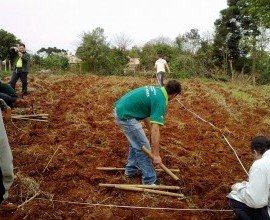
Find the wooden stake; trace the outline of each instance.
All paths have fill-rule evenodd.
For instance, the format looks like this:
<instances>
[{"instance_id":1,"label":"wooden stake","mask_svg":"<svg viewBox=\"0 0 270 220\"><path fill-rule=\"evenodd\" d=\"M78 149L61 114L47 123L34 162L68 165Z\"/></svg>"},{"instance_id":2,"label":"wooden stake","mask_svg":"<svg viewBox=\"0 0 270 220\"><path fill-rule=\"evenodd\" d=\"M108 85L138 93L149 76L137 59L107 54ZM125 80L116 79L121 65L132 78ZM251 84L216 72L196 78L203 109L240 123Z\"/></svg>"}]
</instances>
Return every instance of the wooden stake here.
<instances>
[{"instance_id":1,"label":"wooden stake","mask_svg":"<svg viewBox=\"0 0 270 220\"><path fill-rule=\"evenodd\" d=\"M24 206L24 205L32 200L40 194L40 192L37 192L36 194L29 199L24 202L17 207L17 209L18 209Z\"/></svg>"},{"instance_id":2,"label":"wooden stake","mask_svg":"<svg viewBox=\"0 0 270 220\"><path fill-rule=\"evenodd\" d=\"M14 118L21 118L32 117L30 118L37 117L48 117L48 114L40 114L26 115L12 115L14 114L10 115Z\"/></svg>"},{"instance_id":3,"label":"wooden stake","mask_svg":"<svg viewBox=\"0 0 270 220\"><path fill-rule=\"evenodd\" d=\"M180 180L177 176L170 171L162 162L160 165L160 166L163 170L175 180L177 181ZM154 158L151 152L144 146L142 146L142 150L153 160Z\"/></svg>"},{"instance_id":4,"label":"wooden stake","mask_svg":"<svg viewBox=\"0 0 270 220\"><path fill-rule=\"evenodd\" d=\"M119 186L134 187L141 188L156 189L173 190L180 190L180 187L176 186L159 185L144 185L128 184L104 184L100 183L99 186L104 187L114 187Z\"/></svg>"},{"instance_id":5,"label":"wooden stake","mask_svg":"<svg viewBox=\"0 0 270 220\"><path fill-rule=\"evenodd\" d=\"M134 191L145 192L157 194L166 195L178 197L184 197L184 195L182 194L167 192L158 190L148 189L135 187L129 186L115 186L116 189L120 189Z\"/></svg>"},{"instance_id":6,"label":"wooden stake","mask_svg":"<svg viewBox=\"0 0 270 220\"><path fill-rule=\"evenodd\" d=\"M58 148L57 148L52 156L44 169L43 172L44 173L47 168L49 164L52 160L56 153L59 149L61 145L59 145Z\"/></svg>"},{"instance_id":7,"label":"wooden stake","mask_svg":"<svg viewBox=\"0 0 270 220\"><path fill-rule=\"evenodd\" d=\"M30 118L14 118L12 119L26 120L35 121L44 122L48 122L48 120L35 119L33 118L34 119Z\"/></svg>"},{"instance_id":8,"label":"wooden stake","mask_svg":"<svg viewBox=\"0 0 270 220\"><path fill-rule=\"evenodd\" d=\"M48 116L48 114L36 114L32 115L11 115L11 118L14 119L19 120L17 119L22 120L30 120L34 121L47 122Z\"/></svg>"},{"instance_id":9,"label":"wooden stake","mask_svg":"<svg viewBox=\"0 0 270 220\"><path fill-rule=\"evenodd\" d=\"M124 168L110 167L96 167L97 170L112 171L123 171L126 169ZM178 169L170 169L171 172L180 172L180 170ZM162 169L156 169L156 171L162 172L166 172Z\"/></svg>"}]
</instances>

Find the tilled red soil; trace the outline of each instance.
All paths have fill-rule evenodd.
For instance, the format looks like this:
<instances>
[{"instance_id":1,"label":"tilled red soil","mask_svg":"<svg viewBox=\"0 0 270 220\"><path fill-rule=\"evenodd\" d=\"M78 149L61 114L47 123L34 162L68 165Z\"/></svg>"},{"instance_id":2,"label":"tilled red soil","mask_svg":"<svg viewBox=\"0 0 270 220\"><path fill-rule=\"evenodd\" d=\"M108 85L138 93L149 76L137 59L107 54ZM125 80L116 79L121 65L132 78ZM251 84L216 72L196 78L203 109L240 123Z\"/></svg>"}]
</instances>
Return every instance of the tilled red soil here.
<instances>
[{"instance_id":1,"label":"tilled red soil","mask_svg":"<svg viewBox=\"0 0 270 220\"><path fill-rule=\"evenodd\" d=\"M124 167L127 156L127 141L115 123L112 115L113 103L127 91L144 85L156 83L154 79L127 77L104 77L92 75L30 75L29 84L30 95L19 101L12 114L49 114L48 122L13 120L7 124L7 131L14 158L15 180L10 192L9 201L19 206L17 212L0 214L0 219L145 219L233 219L233 214L228 205L226 196L234 182L248 178L230 146L234 148L246 170L250 167L252 160L248 147L251 138L260 134L270 136L269 118L270 100L269 95L262 96L256 93L256 89L241 87L239 91L250 96L257 103L249 103L236 98L233 92L238 86L195 80L183 80L183 93L178 99L169 103L166 118L165 126L161 128L161 153L163 162L167 167L179 169L180 184L165 173L159 172L159 179L163 185L181 186L178 192L184 194L184 198L100 187L99 183L125 183L140 184L141 180L139 176L130 180L125 179L123 171L99 171L95 167Z\"/></svg>"}]
</instances>

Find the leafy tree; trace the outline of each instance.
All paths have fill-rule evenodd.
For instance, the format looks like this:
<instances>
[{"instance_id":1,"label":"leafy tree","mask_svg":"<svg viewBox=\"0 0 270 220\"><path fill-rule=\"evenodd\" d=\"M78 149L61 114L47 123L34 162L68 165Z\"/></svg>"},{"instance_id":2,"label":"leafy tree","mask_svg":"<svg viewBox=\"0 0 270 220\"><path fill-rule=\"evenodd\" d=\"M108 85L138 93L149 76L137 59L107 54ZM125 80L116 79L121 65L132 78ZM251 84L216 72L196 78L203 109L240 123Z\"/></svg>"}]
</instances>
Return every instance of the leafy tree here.
<instances>
[{"instance_id":1,"label":"leafy tree","mask_svg":"<svg viewBox=\"0 0 270 220\"><path fill-rule=\"evenodd\" d=\"M178 35L175 40L175 46L177 50L179 53L183 53L184 51L184 41L185 41L183 36L182 35Z\"/></svg>"},{"instance_id":2,"label":"leafy tree","mask_svg":"<svg viewBox=\"0 0 270 220\"><path fill-rule=\"evenodd\" d=\"M228 66L232 67L230 68L233 74L233 69L240 72L248 72L250 69L250 62L248 56L249 52L247 45L242 43L245 37L250 37L254 40L259 33L258 28L254 23L251 16L248 16L245 9L246 5L240 0L228 0L228 8L221 11L221 18L215 21L215 25L216 29L216 33L214 41L214 45L213 55L216 60L216 64L223 65L225 72L228 72Z\"/></svg>"},{"instance_id":3,"label":"leafy tree","mask_svg":"<svg viewBox=\"0 0 270 220\"><path fill-rule=\"evenodd\" d=\"M170 66L173 71L173 73L174 77L181 78L187 78L195 75L196 73L196 61L194 57L194 56L187 54L180 54L177 56L173 57L173 58L170 63Z\"/></svg>"},{"instance_id":4,"label":"leafy tree","mask_svg":"<svg viewBox=\"0 0 270 220\"><path fill-rule=\"evenodd\" d=\"M261 26L266 28L270 28L270 12L269 14L270 8L270 2L267 0L241 0L240 3L241 4L245 4L246 6L246 11L247 11L249 15L253 17L253 21L258 25L256 26Z\"/></svg>"},{"instance_id":5,"label":"leafy tree","mask_svg":"<svg viewBox=\"0 0 270 220\"><path fill-rule=\"evenodd\" d=\"M156 47L155 49L154 45L147 43L149 44L145 44L142 48L141 55L140 53L140 58L141 68L145 70L153 70L154 67L154 63L157 57Z\"/></svg>"},{"instance_id":6,"label":"leafy tree","mask_svg":"<svg viewBox=\"0 0 270 220\"><path fill-rule=\"evenodd\" d=\"M168 45L172 46L173 45L173 41L168 37L167 37L162 36L158 37L149 41L148 44L159 45Z\"/></svg>"},{"instance_id":7,"label":"leafy tree","mask_svg":"<svg viewBox=\"0 0 270 220\"><path fill-rule=\"evenodd\" d=\"M140 48L137 46L133 46L128 52L129 57L134 58L139 58L141 53L141 48Z\"/></svg>"},{"instance_id":8,"label":"leafy tree","mask_svg":"<svg viewBox=\"0 0 270 220\"><path fill-rule=\"evenodd\" d=\"M56 54L61 54L59 53L64 54L66 55L67 53L67 51L63 49L59 49L55 47L51 47L45 48L44 47L40 49L36 52L39 54L44 53L47 55Z\"/></svg>"},{"instance_id":9,"label":"leafy tree","mask_svg":"<svg viewBox=\"0 0 270 220\"><path fill-rule=\"evenodd\" d=\"M212 54L212 38L209 39L203 38L200 35L198 29L191 29L190 31L185 33L182 35L178 35L175 40L175 46L177 53L173 57L170 62L171 69L173 69L174 76L179 77L186 77L208 75L210 70L214 65L211 58Z\"/></svg>"},{"instance_id":10,"label":"leafy tree","mask_svg":"<svg viewBox=\"0 0 270 220\"><path fill-rule=\"evenodd\" d=\"M260 74L258 80L259 83L261 84L265 84L270 83L270 54L265 52L261 54L258 64L258 66L257 70L258 70Z\"/></svg>"},{"instance_id":11,"label":"leafy tree","mask_svg":"<svg viewBox=\"0 0 270 220\"><path fill-rule=\"evenodd\" d=\"M42 64L42 62L43 58L37 54L33 54L31 57L31 63L32 65L40 67Z\"/></svg>"},{"instance_id":12,"label":"leafy tree","mask_svg":"<svg viewBox=\"0 0 270 220\"><path fill-rule=\"evenodd\" d=\"M10 53L9 51L10 47L15 46L21 42L15 35L6 31L2 29L0 29L0 60L6 59L10 59Z\"/></svg>"},{"instance_id":13,"label":"leafy tree","mask_svg":"<svg viewBox=\"0 0 270 220\"><path fill-rule=\"evenodd\" d=\"M67 69L69 64L68 62L68 58L65 56L57 54L52 54L48 56L47 57L42 59L41 66L45 68L46 69L61 70L65 70Z\"/></svg>"},{"instance_id":14,"label":"leafy tree","mask_svg":"<svg viewBox=\"0 0 270 220\"><path fill-rule=\"evenodd\" d=\"M154 70L154 64L157 58L158 58L158 54L160 54L164 56L164 57L167 61L169 63L172 57L174 57L176 52L177 52L175 47L172 46L167 44L162 44L158 43L156 44L150 43L148 43L144 45L140 54L141 67L145 70Z\"/></svg>"},{"instance_id":15,"label":"leafy tree","mask_svg":"<svg viewBox=\"0 0 270 220\"><path fill-rule=\"evenodd\" d=\"M95 29L92 32L84 33L82 37L82 41L79 47L77 48L76 55L86 63L89 65L90 71L97 72L95 71L100 71L101 66L100 63L102 63L106 56L106 54L109 50L109 45L106 41L106 37L104 35L104 30L99 27Z\"/></svg>"},{"instance_id":16,"label":"leafy tree","mask_svg":"<svg viewBox=\"0 0 270 220\"><path fill-rule=\"evenodd\" d=\"M98 72L104 74L110 75L111 74L115 74L120 75L124 73L124 70L126 66L129 61L129 59L126 52L118 48L114 48L112 49L108 49L106 56L99 60L97 68Z\"/></svg>"},{"instance_id":17,"label":"leafy tree","mask_svg":"<svg viewBox=\"0 0 270 220\"><path fill-rule=\"evenodd\" d=\"M200 46L201 39L200 35L198 31L198 29L191 29L190 32L186 32L183 36L179 35L176 39L176 43L177 41L179 46L181 45L181 50L186 52L190 54L195 54L198 49Z\"/></svg>"},{"instance_id":18,"label":"leafy tree","mask_svg":"<svg viewBox=\"0 0 270 220\"><path fill-rule=\"evenodd\" d=\"M115 44L117 48L123 51L126 51L131 44L132 44L133 40L131 39L123 33L122 34L116 35L115 36L113 40L114 44L114 46Z\"/></svg>"}]
</instances>

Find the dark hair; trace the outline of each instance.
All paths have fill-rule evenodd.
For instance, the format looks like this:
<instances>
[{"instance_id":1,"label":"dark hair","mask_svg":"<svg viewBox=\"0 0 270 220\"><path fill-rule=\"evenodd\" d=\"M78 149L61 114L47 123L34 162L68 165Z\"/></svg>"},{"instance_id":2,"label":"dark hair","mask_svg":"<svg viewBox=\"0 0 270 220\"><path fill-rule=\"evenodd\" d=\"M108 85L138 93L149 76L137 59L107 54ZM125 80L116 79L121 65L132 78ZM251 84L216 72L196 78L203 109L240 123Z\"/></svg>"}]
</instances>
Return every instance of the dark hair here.
<instances>
[{"instance_id":1,"label":"dark hair","mask_svg":"<svg viewBox=\"0 0 270 220\"><path fill-rule=\"evenodd\" d=\"M180 94L181 92L181 86L180 82L179 82L175 80L170 80L170 82L169 80L165 86L166 92L167 90L168 95L176 94Z\"/></svg>"},{"instance_id":2,"label":"dark hair","mask_svg":"<svg viewBox=\"0 0 270 220\"><path fill-rule=\"evenodd\" d=\"M23 46L25 49L25 44L21 43L20 42L19 46Z\"/></svg>"},{"instance_id":3,"label":"dark hair","mask_svg":"<svg viewBox=\"0 0 270 220\"><path fill-rule=\"evenodd\" d=\"M270 139L264 136L257 136L253 138L251 142L250 146L252 153L255 150L262 155L264 154L264 152L270 149Z\"/></svg>"}]
</instances>

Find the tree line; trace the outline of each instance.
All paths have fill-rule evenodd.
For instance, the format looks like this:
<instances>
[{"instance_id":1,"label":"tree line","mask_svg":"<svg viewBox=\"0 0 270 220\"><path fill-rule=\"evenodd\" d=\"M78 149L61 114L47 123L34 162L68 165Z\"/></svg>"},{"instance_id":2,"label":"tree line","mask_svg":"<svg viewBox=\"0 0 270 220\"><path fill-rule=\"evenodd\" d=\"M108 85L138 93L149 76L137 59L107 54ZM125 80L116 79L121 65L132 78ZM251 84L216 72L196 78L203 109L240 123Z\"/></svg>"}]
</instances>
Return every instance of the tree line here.
<instances>
[{"instance_id":1,"label":"tree line","mask_svg":"<svg viewBox=\"0 0 270 220\"><path fill-rule=\"evenodd\" d=\"M178 35L174 40L164 37L160 37L151 40L141 47L135 46L128 48L133 41L123 34L115 36L113 45L108 42L103 28L98 27L91 31L83 33L75 55L82 60L79 67L82 72L93 72L97 74L124 74L130 58L139 58L140 64L136 71L142 73L153 73L154 69L153 66L158 54L162 54L166 59L175 77L192 77L197 76L210 77L225 80L233 80L239 76L244 76L256 83L264 84L270 82L270 56L269 52L270 34L269 30L270 26L270 1L245 0L227 0L228 7L220 12L220 16L215 22L215 32L210 36L201 36L198 29L192 29L188 32ZM68 70L67 50L52 48L41 48L37 53L32 56L32 65L44 68ZM20 42L14 35L1 29L0 32L0 61L8 57L8 50L10 46Z\"/></svg>"}]
</instances>

